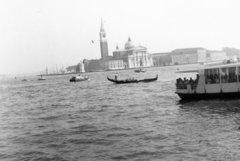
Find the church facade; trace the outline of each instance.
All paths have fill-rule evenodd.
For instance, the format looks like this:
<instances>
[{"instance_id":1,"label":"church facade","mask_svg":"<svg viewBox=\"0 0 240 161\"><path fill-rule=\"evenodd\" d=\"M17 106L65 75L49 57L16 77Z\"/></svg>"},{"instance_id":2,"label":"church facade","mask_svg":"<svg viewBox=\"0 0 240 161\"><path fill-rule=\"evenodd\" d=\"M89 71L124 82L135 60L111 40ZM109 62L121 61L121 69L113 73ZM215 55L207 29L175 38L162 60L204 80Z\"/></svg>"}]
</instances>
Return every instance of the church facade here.
<instances>
[{"instance_id":1,"label":"church facade","mask_svg":"<svg viewBox=\"0 0 240 161\"><path fill-rule=\"evenodd\" d=\"M153 65L153 63L151 55L147 52L147 48L140 45L136 47L129 36L127 43L126 41L124 49L119 49L118 45L117 44L116 49L117 50L113 51L113 60L111 61L118 60L122 60L124 64L124 68L133 68L144 67L148 67ZM121 66L119 66L119 69L123 67Z\"/></svg>"}]
</instances>

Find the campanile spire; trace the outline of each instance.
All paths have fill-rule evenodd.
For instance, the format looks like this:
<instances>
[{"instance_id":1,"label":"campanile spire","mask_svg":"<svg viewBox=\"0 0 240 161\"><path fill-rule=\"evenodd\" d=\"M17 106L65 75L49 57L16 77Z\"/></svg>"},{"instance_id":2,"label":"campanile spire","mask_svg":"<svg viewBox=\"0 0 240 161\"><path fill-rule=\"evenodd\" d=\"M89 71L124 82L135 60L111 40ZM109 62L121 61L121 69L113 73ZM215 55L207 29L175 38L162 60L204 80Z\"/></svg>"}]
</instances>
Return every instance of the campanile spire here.
<instances>
[{"instance_id":1,"label":"campanile spire","mask_svg":"<svg viewBox=\"0 0 240 161\"><path fill-rule=\"evenodd\" d=\"M100 42L101 54L101 58L103 59L108 56L108 46L107 42L106 33L103 23L103 19L101 19L101 24L100 31L99 35L100 33Z\"/></svg>"},{"instance_id":2,"label":"campanile spire","mask_svg":"<svg viewBox=\"0 0 240 161\"><path fill-rule=\"evenodd\" d=\"M104 25L103 24L103 20L101 18L101 25L100 32L105 32Z\"/></svg>"}]
</instances>

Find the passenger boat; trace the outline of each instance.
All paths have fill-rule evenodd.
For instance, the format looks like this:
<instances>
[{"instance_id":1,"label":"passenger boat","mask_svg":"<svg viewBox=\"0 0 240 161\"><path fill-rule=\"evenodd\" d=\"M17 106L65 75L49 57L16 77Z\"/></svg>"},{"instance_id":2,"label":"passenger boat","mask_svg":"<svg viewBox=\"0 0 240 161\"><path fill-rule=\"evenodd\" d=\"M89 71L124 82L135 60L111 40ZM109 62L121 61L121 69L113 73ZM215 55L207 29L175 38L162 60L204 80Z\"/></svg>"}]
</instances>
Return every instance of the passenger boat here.
<instances>
[{"instance_id":1,"label":"passenger boat","mask_svg":"<svg viewBox=\"0 0 240 161\"><path fill-rule=\"evenodd\" d=\"M158 75L157 74L155 78L148 78L140 80L135 79L129 80L130 79L124 80L118 80L112 79L108 77L107 78L108 80L117 84L120 84L133 83L146 82L144 83L149 82L156 81L158 79Z\"/></svg>"},{"instance_id":2,"label":"passenger boat","mask_svg":"<svg viewBox=\"0 0 240 161\"><path fill-rule=\"evenodd\" d=\"M135 72L139 73L141 72L145 72L147 71L141 68L140 69L136 69Z\"/></svg>"},{"instance_id":3,"label":"passenger boat","mask_svg":"<svg viewBox=\"0 0 240 161\"><path fill-rule=\"evenodd\" d=\"M238 61L234 60L229 60L218 64L209 64L202 67L203 68L182 71L178 71L175 73L198 73L195 81L185 81L185 82L180 80L181 78L177 79L176 88L176 92L175 92L182 100L195 99L210 99L233 98L240 98L240 64Z\"/></svg>"},{"instance_id":4,"label":"passenger boat","mask_svg":"<svg viewBox=\"0 0 240 161\"><path fill-rule=\"evenodd\" d=\"M89 77L85 76L84 77L82 76L75 76L73 77L68 81L73 82L77 82L90 80Z\"/></svg>"}]
</instances>

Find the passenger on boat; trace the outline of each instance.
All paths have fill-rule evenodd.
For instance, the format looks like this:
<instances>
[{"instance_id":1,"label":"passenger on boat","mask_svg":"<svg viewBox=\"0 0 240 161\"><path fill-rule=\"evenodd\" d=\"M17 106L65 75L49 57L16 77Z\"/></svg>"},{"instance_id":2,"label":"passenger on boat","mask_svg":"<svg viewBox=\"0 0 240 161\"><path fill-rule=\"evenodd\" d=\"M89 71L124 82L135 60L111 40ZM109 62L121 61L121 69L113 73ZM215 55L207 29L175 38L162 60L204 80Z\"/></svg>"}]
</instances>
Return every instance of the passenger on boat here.
<instances>
[{"instance_id":1,"label":"passenger on boat","mask_svg":"<svg viewBox=\"0 0 240 161\"><path fill-rule=\"evenodd\" d=\"M179 79L176 79L176 84L183 84L183 80L181 78L177 78Z\"/></svg>"},{"instance_id":2,"label":"passenger on boat","mask_svg":"<svg viewBox=\"0 0 240 161\"><path fill-rule=\"evenodd\" d=\"M183 84L183 82L182 78L179 78L179 83Z\"/></svg>"},{"instance_id":3,"label":"passenger on boat","mask_svg":"<svg viewBox=\"0 0 240 161\"><path fill-rule=\"evenodd\" d=\"M196 85L197 84L199 79L199 75L198 73L195 81Z\"/></svg>"},{"instance_id":4,"label":"passenger on boat","mask_svg":"<svg viewBox=\"0 0 240 161\"><path fill-rule=\"evenodd\" d=\"M199 76L197 76L196 80L193 80L191 76L190 79L188 79L184 78L183 80L180 78L176 79L176 87L179 89L186 89L187 87L187 85L191 85L192 89L195 89L197 86L197 82L199 78Z\"/></svg>"},{"instance_id":5,"label":"passenger on boat","mask_svg":"<svg viewBox=\"0 0 240 161\"><path fill-rule=\"evenodd\" d=\"M211 84L211 79L207 78L206 80L206 84Z\"/></svg>"},{"instance_id":6,"label":"passenger on boat","mask_svg":"<svg viewBox=\"0 0 240 161\"><path fill-rule=\"evenodd\" d=\"M191 84L195 83L194 82L191 76L189 82Z\"/></svg>"},{"instance_id":7,"label":"passenger on boat","mask_svg":"<svg viewBox=\"0 0 240 161\"><path fill-rule=\"evenodd\" d=\"M184 84L188 84L189 83L188 78L187 80L184 76L184 81L183 79Z\"/></svg>"},{"instance_id":8,"label":"passenger on boat","mask_svg":"<svg viewBox=\"0 0 240 161\"><path fill-rule=\"evenodd\" d=\"M179 79L181 78L177 78L176 80L176 84L180 83L179 82Z\"/></svg>"}]
</instances>

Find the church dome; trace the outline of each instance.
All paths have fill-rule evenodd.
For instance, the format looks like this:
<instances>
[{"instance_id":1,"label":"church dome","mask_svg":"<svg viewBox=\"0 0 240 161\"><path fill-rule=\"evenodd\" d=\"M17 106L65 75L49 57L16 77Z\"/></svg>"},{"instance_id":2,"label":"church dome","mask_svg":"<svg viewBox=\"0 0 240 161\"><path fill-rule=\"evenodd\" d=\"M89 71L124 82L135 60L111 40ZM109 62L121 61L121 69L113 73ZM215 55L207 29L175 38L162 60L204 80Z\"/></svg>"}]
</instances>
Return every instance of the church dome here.
<instances>
[{"instance_id":1,"label":"church dome","mask_svg":"<svg viewBox=\"0 0 240 161\"><path fill-rule=\"evenodd\" d=\"M129 36L128 40L129 41L125 43L125 49L129 49L133 47L134 47L134 45Z\"/></svg>"}]
</instances>

